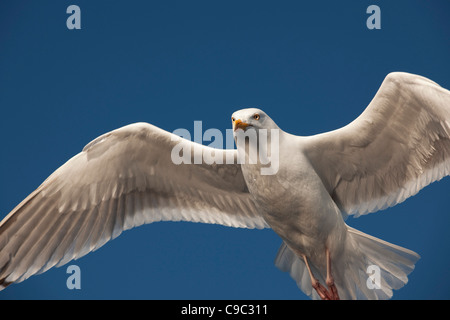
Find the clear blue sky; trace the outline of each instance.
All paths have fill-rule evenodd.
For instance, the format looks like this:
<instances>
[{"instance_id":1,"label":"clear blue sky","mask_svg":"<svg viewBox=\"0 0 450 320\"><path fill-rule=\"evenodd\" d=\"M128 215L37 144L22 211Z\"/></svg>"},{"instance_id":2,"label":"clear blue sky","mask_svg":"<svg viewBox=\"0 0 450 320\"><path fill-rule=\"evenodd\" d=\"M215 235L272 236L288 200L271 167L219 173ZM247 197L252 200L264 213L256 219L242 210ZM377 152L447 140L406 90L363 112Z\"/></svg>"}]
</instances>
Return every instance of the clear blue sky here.
<instances>
[{"instance_id":1,"label":"clear blue sky","mask_svg":"<svg viewBox=\"0 0 450 320\"><path fill-rule=\"evenodd\" d=\"M0 139L1 143L0 172L0 218L4 217L58 167L82 149L84 145L101 134L133 122L148 122L170 131L181 127L192 131L194 120L203 120L203 128L229 129L231 112L244 107L258 107L266 111L284 130L297 135L308 135L336 129L350 122L361 113L373 97L386 74L393 71L406 71L428 77L445 87L450 89L450 4L448 0L346 1L257 1L8 1L0 1ZM0 292L0 299L112 299L306 299L293 280L274 266L273 262L281 241L273 231L238 229L203 224L166 222L147 225L126 232L97 251L73 262L81 268L81 291L66 289L67 265L34 277ZM350 217L346 223L367 233L418 252L421 256L407 286L394 293L395 299L450 299L450 231L450 179L446 178L424 189L416 196L393 208L356 219ZM368 30L366 9L372 3L381 7L381 30ZM74 3L81 8L81 30L68 30L66 8Z\"/></svg>"}]
</instances>

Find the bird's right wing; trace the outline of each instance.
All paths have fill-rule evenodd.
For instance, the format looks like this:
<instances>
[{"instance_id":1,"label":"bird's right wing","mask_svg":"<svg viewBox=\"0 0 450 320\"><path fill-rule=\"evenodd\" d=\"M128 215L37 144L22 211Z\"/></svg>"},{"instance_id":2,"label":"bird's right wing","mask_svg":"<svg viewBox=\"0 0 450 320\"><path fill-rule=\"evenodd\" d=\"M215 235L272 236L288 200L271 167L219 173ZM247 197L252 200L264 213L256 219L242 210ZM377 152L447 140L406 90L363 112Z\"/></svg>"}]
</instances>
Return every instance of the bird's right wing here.
<instances>
[{"instance_id":1,"label":"bird's right wing","mask_svg":"<svg viewBox=\"0 0 450 320\"><path fill-rule=\"evenodd\" d=\"M236 150L222 150L209 148L181 138L149 124L139 123L121 128L101 136L90 143L79 153L54 172L49 178L12 211L0 224L0 290L11 283L23 281L33 274L41 273L54 266L59 266L99 248L108 241L118 236L122 231L147 223L158 221L187 221L222 224L226 226L250 228L263 228L268 226L257 210L247 188L240 166L236 160ZM223 163L205 164L174 164L171 156L175 146L183 146L184 152L195 150L215 155L215 159L223 159ZM230 159L235 162L227 165ZM190 155L194 161L194 152Z\"/></svg>"}]
</instances>

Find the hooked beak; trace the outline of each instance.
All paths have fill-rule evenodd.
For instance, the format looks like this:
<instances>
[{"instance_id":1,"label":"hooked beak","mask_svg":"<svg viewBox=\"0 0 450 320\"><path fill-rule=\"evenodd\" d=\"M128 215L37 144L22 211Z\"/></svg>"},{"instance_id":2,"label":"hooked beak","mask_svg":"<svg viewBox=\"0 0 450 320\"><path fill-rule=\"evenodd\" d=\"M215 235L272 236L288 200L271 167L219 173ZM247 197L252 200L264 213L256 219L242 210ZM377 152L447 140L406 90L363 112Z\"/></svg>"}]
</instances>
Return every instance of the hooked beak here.
<instances>
[{"instance_id":1,"label":"hooked beak","mask_svg":"<svg viewBox=\"0 0 450 320\"><path fill-rule=\"evenodd\" d=\"M250 124L243 122L239 119L238 119L234 121L233 126L234 131L238 130L236 129L241 129L245 131L248 126L252 126Z\"/></svg>"}]
</instances>

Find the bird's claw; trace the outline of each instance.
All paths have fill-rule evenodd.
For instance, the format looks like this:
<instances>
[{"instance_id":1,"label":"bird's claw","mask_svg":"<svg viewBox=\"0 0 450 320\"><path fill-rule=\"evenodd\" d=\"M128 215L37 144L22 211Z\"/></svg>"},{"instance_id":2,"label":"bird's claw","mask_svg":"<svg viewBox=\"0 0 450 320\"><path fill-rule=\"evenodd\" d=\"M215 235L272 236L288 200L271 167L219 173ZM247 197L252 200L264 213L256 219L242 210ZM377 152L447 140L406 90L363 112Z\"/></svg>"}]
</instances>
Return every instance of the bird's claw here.
<instances>
[{"instance_id":1,"label":"bird's claw","mask_svg":"<svg viewBox=\"0 0 450 320\"><path fill-rule=\"evenodd\" d=\"M320 284L318 280L316 280L312 285L313 287L316 291L322 300L332 300L330 295L328 291L325 287Z\"/></svg>"},{"instance_id":2,"label":"bird's claw","mask_svg":"<svg viewBox=\"0 0 450 320\"><path fill-rule=\"evenodd\" d=\"M330 300L340 300L340 298L338 294L338 292L333 280L327 280L327 283L326 283L328 287L330 292L329 291Z\"/></svg>"},{"instance_id":3,"label":"bird's claw","mask_svg":"<svg viewBox=\"0 0 450 320\"><path fill-rule=\"evenodd\" d=\"M316 291L321 299L324 300L340 300L337 289L334 283L335 282L331 280L327 281L328 290L323 286L320 283L316 278L315 280L312 285L312 286Z\"/></svg>"}]
</instances>

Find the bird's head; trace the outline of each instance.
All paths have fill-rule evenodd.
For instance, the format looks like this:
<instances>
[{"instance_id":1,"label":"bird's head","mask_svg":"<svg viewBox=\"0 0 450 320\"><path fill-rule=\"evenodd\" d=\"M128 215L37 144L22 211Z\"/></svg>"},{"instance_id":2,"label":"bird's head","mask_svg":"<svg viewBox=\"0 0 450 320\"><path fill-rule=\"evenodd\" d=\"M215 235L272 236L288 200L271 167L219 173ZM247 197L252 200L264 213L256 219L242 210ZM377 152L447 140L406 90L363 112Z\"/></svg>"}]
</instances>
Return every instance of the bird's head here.
<instances>
[{"instance_id":1,"label":"bird's head","mask_svg":"<svg viewBox=\"0 0 450 320\"><path fill-rule=\"evenodd\" d=\"M231 118L232 122L233 130L234 131L241 129L245 131L249 129L278 129L278 127L272 119L263 111L259 109L255 108L248 108L246 109L242 109L237 111L233 113Z\"/></svg>"},{"instance_id":2,"label":"bird's head","mask_svg":"<svg viewBox=\"0 0 450 320\"><path fill-rule=\"evenodd\" d=\"M254 108L249 108L237 111L232 114L233 133L235 140L240 163L247 168L247 165L257 165L252 167L261 170L261 175L273 175L278 172L279 164L279 159L280 129L270 117L262 110Z\"/></svg>"}]
</instances>

